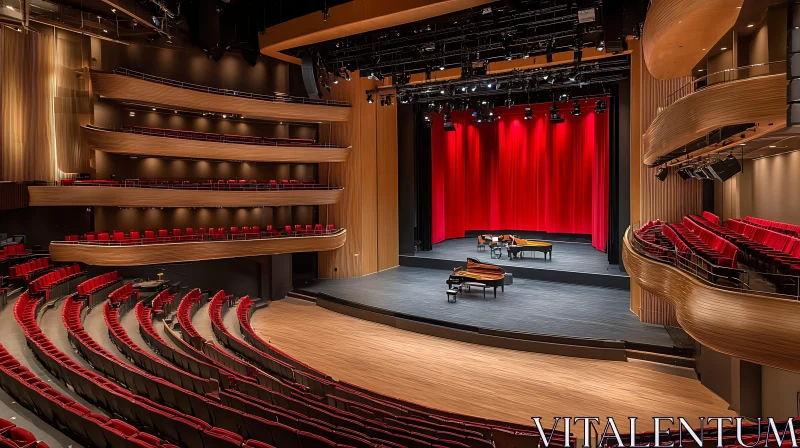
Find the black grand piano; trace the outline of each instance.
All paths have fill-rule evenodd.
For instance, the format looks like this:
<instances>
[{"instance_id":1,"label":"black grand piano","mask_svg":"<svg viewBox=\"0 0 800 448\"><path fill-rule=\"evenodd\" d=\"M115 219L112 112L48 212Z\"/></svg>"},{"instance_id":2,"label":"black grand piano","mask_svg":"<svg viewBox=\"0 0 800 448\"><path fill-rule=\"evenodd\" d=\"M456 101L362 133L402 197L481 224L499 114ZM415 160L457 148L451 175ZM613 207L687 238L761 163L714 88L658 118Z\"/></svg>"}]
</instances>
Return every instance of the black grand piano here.
<instances>
[{"instance_id":1,"label":"black grand piano","mask_svg":"<svg viewBox=\"0 0 800 448\"><path fill-rule=\"evenodd\" d=\"M455 268L446 283L450 286L467 284L472 283L478 283L494 289L494 295L496 298L496 290L498 286L504 292L505 271L499 266L488 263L484 263L472 258L468 258L466 270L462 267Z\"/></svg>"}]
</instances>

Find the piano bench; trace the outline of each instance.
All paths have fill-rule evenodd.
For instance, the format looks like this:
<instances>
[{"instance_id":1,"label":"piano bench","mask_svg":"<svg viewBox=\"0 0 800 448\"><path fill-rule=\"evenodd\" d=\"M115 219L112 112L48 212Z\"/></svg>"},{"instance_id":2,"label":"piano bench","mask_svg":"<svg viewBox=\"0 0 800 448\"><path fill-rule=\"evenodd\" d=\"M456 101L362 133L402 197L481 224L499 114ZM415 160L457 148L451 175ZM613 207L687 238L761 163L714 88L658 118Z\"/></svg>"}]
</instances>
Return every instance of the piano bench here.
<instances>
[{"instance_id":1,"label":"piano bench","mask_svg":"<svg viewBox=\"0 0 800 448\"><path fill-rule=\"evenodd\" d=\"M457 295L459 291L459 289L453 288L446 290L448 304L449 303L451 302L454 303L457 301Z\"/></svg>"}]
</instances>

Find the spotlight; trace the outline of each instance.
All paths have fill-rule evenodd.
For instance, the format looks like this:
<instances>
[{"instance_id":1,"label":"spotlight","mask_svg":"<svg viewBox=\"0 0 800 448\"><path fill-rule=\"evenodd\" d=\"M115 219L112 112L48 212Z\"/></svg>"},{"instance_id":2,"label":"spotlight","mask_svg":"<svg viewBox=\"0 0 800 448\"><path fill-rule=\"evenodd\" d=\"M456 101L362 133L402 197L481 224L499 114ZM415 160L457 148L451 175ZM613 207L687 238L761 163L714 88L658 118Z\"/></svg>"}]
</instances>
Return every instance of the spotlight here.
<instances>
[{"instance_id":1,"label":"spotlight","mask_svg":"<svg viewBox=\"0 0 800 448\"><path fill-rule=\"evenodd\" d=\"M514 102L510 95L506 98L505 102L505 106L508 108L511 108L514 104Z\"/></svg>"},{"instance_id":2,"label":"spotlight","mask_svg":"<svg viewBox=\"0 0 800 448\"><path fill-rule=\"evenodd\" d=\"M386 98L382 97L380 99L380 104L381 106L385 106L385 99Z\"/></svg>"},{"instance_id":3,"label":"spotlight","mask_svg":"<svg viewBox=\"0 0 800 448\"><path fill-rule=\"evenodd\" d=\"M445 91L444 90L440 90L440 94L443 94L441 95L445 94Z\"/></svg>"},{"instance_id":4,"label":"spotlight","mask_svg":"<svg viewBox=\"0 0 800 448\"><path fill-rule=\"evenodd\" d=\"M375 101L373 101L373 97L372 94L367 94L367 101L370 105L371 104Z\"/></svg>"},{"instance_id":5,"label":"spotlight","mask_svg":"<svg viewBox=\"0 0 800 448\"><path fill-rule=\"evenodd\" d=\"M605 113L605 112L607 108L607 104L606 102L602 100L598 100L595 105L595 112L598 113Z\"/></svg>"},{"instance_id":6,"label":"spotlight","mask_svg":"<svg viewBox=\"0 0 800 448\"><path fill-rule=\"evenodd\" d=\"M533 115L532 110L530 107L526 107L525 110L525 114L524 119L527 120L531 120Z\"/></svg>"},{"instance_id":7,"label":"spotlight","mask_svg":"<svg viewBox=\"0 0 800 448\"><path fill-rule=\"evenodd\" d=\"M477 88L477 86L474 86L471 88L471 92L475 92Z\"/></svg>"},{"instance_id":8,"label":"spotlight","mask_svg":"<svg viewBox=\"0 0 800 448\"><path fill-rule=\"evenodd\" d=\"M657 170L656 175L657 179L663 182L667 178L668 174L669 174L667 169L663 167Z\"/></svg>"},{"instance_id":9,"label":"spotlight","mask_svg":"<svg viewBox=\"0 0 800 448\"><path fill-rule=\"evenodd\" d=\"M386 97L385 104L387 106L392 106L392 97L391 95L387 95Z\"/></svg>"},{"instance_id":10,"label":"spotlight","mask_svg":"<svg viewBox=\"0 0 800 448\"><path fill-rule=\"evenodd\" d=\"M572 113L573 116L580 116L581 114L580 101L576 99L575 101L574 99L574 105Z\"/></svg>"},{"instance_id":11,"label":"spotlight","mask_svg":"<svg viewBox=\"0 0 800 448\"><path fill-rule=\"evenodd\" d=\"M605 50L605 43L602 39L601 41L599 41L596 48L598 52L601 52Z\"/></svg>"},{"instance_id":12,"label":"spotlight","mask_svg":"<svg viewBox=\"0 0 800 448\"><path fill-rule=\"evenodd\" d=\"M559 100L565 102L569 100L569 94L567 93L563 93L559 96Z\"/></svg>"},{"instance_id":13,"label":"spotlight","mask_svg":"<svg viewBox=\"0 0 800 448\"><path fill-rule=\"evenodd\" d=\"M564 119L560 114L557 106L554 102L549 111L549 115L550 121L551 124L555 124L564 123Z\"/></svg>"},{"instance_id":14,"label":"spotlight","mask_svg":"<svg viewBox=\"0 0 800 448\"><path fill-rule=\"evenodd\" d=\"M346 81L350 81L351 80L350 73L349 71L345 69L344 72L344 78Z\"/></svg>"},{"instance_id":15,"label":"spotlight","mask_svg":"<svg viewBox=\"0 0 800 448\"><path fill-rule=\"evenodd\" d=\"M689 169L685 167L678 170L677 169L677 173L681 178L684 181L689 179L693 176Z\"/></svg>"},{"instance_id":16,"label":"spotlight","mask_svg":"<svg viewBox=\"0 0 800 448\"><path fill-rule=\"evenodd\" d=\"M487 86L487 88L492 88L492 83L489 83Z\"/></svg>"}]
</instances>

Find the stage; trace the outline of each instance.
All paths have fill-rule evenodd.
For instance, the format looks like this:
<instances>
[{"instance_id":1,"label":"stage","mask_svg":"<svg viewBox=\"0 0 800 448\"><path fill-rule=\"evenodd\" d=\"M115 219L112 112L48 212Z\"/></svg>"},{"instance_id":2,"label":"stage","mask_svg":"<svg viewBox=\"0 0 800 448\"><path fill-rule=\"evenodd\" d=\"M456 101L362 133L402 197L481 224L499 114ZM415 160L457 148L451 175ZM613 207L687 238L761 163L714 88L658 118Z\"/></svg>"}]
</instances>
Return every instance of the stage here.
<instances>
[{"instance_id":1,"label":"stage","mask_svg":"<svg viewBox=\"0 0 800 448\"><path fill-rule=\"evenodd\" d=\"M629 309L629 292L619 289L515 278L513 285L506 286L505 292L498 291L495 299L490 290L484 299L482 292L467 293L458 297L457 303L448 303L445 292L450 270L429 269L401 266L367 276L351 279L317 280L296 290L313 294L323 293L356 306L369 307L416 319L459 328L491 329L528 335L554 336L578 344L599 342L598 346L622 346L643 345L656 350L682 346L682 342L675 343L669 332L662 326L642 323Z\"/></svg>"},{"instance_id":2,"label":"stage","mask_svg":"<svg viewBox=\"0 0 800 448\"><path fill-rule=\"evenodd\" d=\"M536 238L531 235L532 239L549 242L553 245L552 258L544 259L543 254L525 252L524 258L510 259L505 248L502 252L502 259L491 259L488 247L480 252L477 248L477 238L463 238L446 240L433 246L433 251L421 251L412 256L400 255L400 266L436 269L449 269L465 265L468 257L500 266L515 276L515 283L518 278L527 279L629 290L630 285L628 275L620 270L618 265L609 265L606 254L593 248L590 243L572 241L568 242ZM520 237L526 238L530 236L521 234Z\"/></svg>"}]
</instances>

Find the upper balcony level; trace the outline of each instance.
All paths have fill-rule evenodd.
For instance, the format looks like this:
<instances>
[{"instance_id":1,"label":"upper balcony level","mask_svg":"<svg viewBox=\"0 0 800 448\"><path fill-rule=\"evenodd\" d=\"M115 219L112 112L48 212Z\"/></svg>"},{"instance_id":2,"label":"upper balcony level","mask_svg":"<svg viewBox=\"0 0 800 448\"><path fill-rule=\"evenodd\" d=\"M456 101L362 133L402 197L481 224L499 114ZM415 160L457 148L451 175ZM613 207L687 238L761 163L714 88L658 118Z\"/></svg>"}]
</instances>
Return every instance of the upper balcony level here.
<instances>
[{"instance_id":1,"label":"upper balcony level","mask_svg":"<svg viewBox=\"0 0 800 448\"><path fill-rule=\"evenodd\" d=\"M334 250L343 246L346 239L346 230L318 224L316 226L306 225L287 226L282 230L273 229L271 225L264 229L257 227L231 227L229 232L225 229L175 229L171 232L164 229L157 231L147 230L143 232L133 231L127 234L121 232L88 234L81 238L76 235L67 236L64 241L52 241L49 247L51 258L58 262L77 262L101 266L133 266L183 262L304 252L314 252Z\"/></svg>"},{"instance_id":2,"label":"upper balcony level","mask_svg":"<svg viewBox=\"0 0 800 448\"><path fill-rule=\"evenodd\" d=\"M660 112L643 135L643 162L651 166L677 163L700 156L732 151L742 145L768 135L783 131L786 127L786 87L785 60L770 63L758 64L725 70L694 79L670 94L659 107Z\"/></svg>"},{"instance_id":3,"label":"upper balcony level","mask_svg":"<svg viewBox=\"0 0 800 448\"><path fill-rule=\"evenodd\" d=\"M757 219L729 220L723 225L713 214L702 216L687 216L681 223L669 224L653 221L640 228L628 229L624 238L623 257L626 270L641 288L667 301L674 306L678 322L684 330L700 343L722 353L759 364L800 372L800 348L796 343L800 334L796 321L800 306L800 239L756 224Z\"/></svg>"},{"instance_id":4,"label":"upper balcony level","mask_svg":"<svg viewBox=\"0 0 800 448\"><path fill-rule=\"evenodd\" d=\"M116 181L80 181L64 180L57 184L28 186L29 206L106 206L129 207L252 207L336 204L340 199L345 189L338 187L332 187L311 181L241 180L206 180L202 181L176 180L148 180L131 179L120 182Z\"/></svg>"},{"instance_id":5,"label":"upper balcony level","mask_svg":"<svg viewBox=\"0 0 800 448\"><path fill-rule=\"evenodd\" d=\"M82 140L93 150L136 156L146 156L216 160L234 160L254 162L273 162L286 163L303 162L312 163L345 162L352 148L328 145L320 145L305 139L280 139L186 131L141 127L126 126L117 131L88 125L81 128Z\"/></svg>"},{"instance_id":6,"label":"upper balcony level","mask_svg":"<svg viewBox=\"0 0 800 448\"><path fill-rule=\"evenodd\" d=\"M349 120L351 112L349 104L340 101L320 100L284 95L264 95L210 87L177 81L120 68L111 73L95 71L90 72L92 91L102 97L113 99L192 110L245 115L250 118L256 118L300 122L343 122Z\"/></svg>"}]
</instances>

